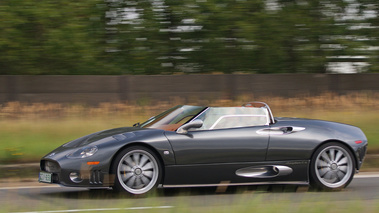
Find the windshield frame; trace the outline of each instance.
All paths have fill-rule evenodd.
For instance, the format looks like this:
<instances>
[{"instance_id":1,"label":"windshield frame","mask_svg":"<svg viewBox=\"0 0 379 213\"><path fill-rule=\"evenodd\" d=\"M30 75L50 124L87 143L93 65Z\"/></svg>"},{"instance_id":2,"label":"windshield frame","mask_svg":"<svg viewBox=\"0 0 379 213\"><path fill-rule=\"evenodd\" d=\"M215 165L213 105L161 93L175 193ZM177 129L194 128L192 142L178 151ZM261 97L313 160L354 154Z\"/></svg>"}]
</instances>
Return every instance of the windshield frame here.
<instances>
[{"instance_id":1,"label":"windshield frame","mask_svg":"<svg viewBox=\"0 0 379 213\"><path fill-rule=\"evenodd\" d=\"M161 129L167 131L176 131L180 127L195 120L199 119L203 121L205 125L196 130L207 130L243 127L256 126L266 126L274 123L275 121L268 105L262 102L251 102L238 107L209 107L203 106L181 105L177 105L157 115L150 118L146 121L138 125L138 127L145 128ZM222 119L228 120L229 119L232 124L223 124L216 128ZM207 116L208 111L211 116L208 121L207 125L202 117ZM260 119L250 121L251 117L260 117L265 118L265 122ZM253 112L252 108L264 110L262 112L246 113L247 112ZM209 126L209 120L211 123L214 119L213 125ZM216 114L212 114L211 110L216 111ZM237 119L240 121L232 121Z\"/></svg>"},{"instance_id":2,"label":"windshield frame","mask_svg":"<svg viewBox=\"0 0 379 213\"><path fill-rule=\"evenodd\" d=\"M181 126L189 122L190 122L205 110L209 107L200 106L182 105L178 105L176 106L171 108L157 115L150 118L146 121L139 125L139 127L144 128L150 128L161 129L170 131L174 131L180 127Z\"/></svg>"}]
</instances>

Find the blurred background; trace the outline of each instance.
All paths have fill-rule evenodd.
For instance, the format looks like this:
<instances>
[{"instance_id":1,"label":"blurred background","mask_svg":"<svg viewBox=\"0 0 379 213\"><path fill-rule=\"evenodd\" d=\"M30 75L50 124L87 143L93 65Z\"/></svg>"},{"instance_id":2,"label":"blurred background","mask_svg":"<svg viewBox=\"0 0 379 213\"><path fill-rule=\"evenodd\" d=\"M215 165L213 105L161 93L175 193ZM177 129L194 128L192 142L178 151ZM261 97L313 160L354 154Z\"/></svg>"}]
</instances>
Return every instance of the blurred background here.
<instances>
[{"instance_id":1,"label":"blurred background","mask_svg":"<svg viewBox=\"0 0 379 213\"><path fill-rule=\"evenodd\" d=\"M176 104L192 104L226 106L238 106L246 102L256 100L268 102L275 116L302 117L323 119L347 123L358 126L365 132L369 140L369 154L379 154L378 108L379 104L379 41L379 2L375 0L167 0L66 0L62 1L50 0L0 0L0 164L19 163L37 163L42 156L61 144L92 132L140 122ZM374 161L364 164L366 170L378 168ZM13 175L10 171L1 175Z\"/></svg>"},{"instance_id":2,"label":"blurred background","mask_svg":"<svg viewBox=\"0 0 379 213\"><path fill-rule=\"evenodd\" d=\"M91 74L149 74L214 73L346 73L379 72L378 10L379 4L377 0L180 0L85 0L81 1L31 0L16 1L12 0L1 0L0 5L0 74L62 74L66 75Z\"/></svg>"}]
</instances>

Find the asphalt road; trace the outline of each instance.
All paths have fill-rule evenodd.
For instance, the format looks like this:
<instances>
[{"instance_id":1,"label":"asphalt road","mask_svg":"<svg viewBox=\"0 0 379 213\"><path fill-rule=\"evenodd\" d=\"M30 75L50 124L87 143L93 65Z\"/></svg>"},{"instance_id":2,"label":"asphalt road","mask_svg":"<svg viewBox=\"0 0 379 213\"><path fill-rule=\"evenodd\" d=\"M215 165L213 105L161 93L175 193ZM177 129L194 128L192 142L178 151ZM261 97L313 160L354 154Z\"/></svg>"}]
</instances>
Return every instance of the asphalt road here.
<instances>
[{"instance_id":1,"label":"asphalt road","mask_svg":"<svg viewBox=\"0 0 379 213\"><path fill-rule=\"evenodd\" d=\"M224 209L233 206L242 206L254 203L260 207L268 206L279 203L290 204L292 208L300 205L303 206L309 202L311 206L330 203L334 208L342 208L353 205L364 206L371 205L373 209L378 208L379 194L379 173L356 175L352 182L345 190L337 192L319 192L311 191L306 187L300 187L288 185L284 186L280 185L242 187L214 188L159 189L156 196L142 198L130 197L113 193L111 190L94 190L60 187L55 185L37 184L12 187L0 187L0 202L1 212L89 212L104 211L111 212L117 210L121 212L179 212L185 208L187 212L200 212L212 209Z\"/></svg>"}]
</instances>

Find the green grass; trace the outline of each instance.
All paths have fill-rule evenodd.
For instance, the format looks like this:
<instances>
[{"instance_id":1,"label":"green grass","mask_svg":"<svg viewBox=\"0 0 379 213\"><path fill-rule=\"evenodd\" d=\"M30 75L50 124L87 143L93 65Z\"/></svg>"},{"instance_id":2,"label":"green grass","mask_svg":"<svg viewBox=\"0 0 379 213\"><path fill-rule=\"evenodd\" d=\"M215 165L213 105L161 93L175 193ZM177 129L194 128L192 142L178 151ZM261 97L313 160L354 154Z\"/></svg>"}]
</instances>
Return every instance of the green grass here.
<instances>
[{"instance_id":1,"label":"green grass","mask_svg":"<svg viewBox=\"0 0 379 213\"><path fill-rule=\"evenodd\" d=\"M133 124L128 122L123 122L124 119L119 118L117 119L113 118L109 119L101 118L70 118L68 119L59 119L47 120L43 119L35 120L16 120L0 121L0 136L1 140L0 147L0 161L3 162L11 161L16 162L24 162L37 161L41 157L64 143L85 135L98 131L123 126L129 126Z\"/></svg>"}]
</instances>

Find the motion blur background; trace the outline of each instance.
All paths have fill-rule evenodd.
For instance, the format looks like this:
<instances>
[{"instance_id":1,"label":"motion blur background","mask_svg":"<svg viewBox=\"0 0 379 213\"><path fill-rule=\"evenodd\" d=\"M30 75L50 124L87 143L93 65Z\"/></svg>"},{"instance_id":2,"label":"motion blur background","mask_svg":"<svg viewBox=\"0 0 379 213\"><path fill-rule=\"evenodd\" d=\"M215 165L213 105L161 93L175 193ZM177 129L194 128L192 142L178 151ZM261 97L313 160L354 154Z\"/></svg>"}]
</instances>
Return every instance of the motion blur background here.
<instances>
[{"instance_id":1,"label":"motion blur background","mask_svg":"<svg viewBox=\"0 0 379 213\"><path fill-rule=\"evenodd\" d=\"M183 0L85 0L81 1L71 0L58 1L54 0L25 0L21 1L9 0L1 0L0 5L0 74L74 74L150 74L207 73L340 73L379 72L378 10L379 2L375 0Z\"/></svg>"},{"instance_id":2,"label":"motion blur background","mask_svg":"<svg viewBox=\"0 0 379 213\"><path fill-rule=\"evenodd\" d=\"M42 156L63 143L92 132L140 122L176 104L193 104L227 106L237 106L252 100L265 101L270 105L275 116L305 117L337 121L357 125L369 136L369 154L379 153L378 109L379 103L379 56L379 2L375 0L154 0L66 0L62 1L50 0L0 0L0 164L23 162L37 162ZM366 169L378 168L376 163L366 163ZM7 176L13 173L8 171Z\"/></svg>"}]
</instances>

